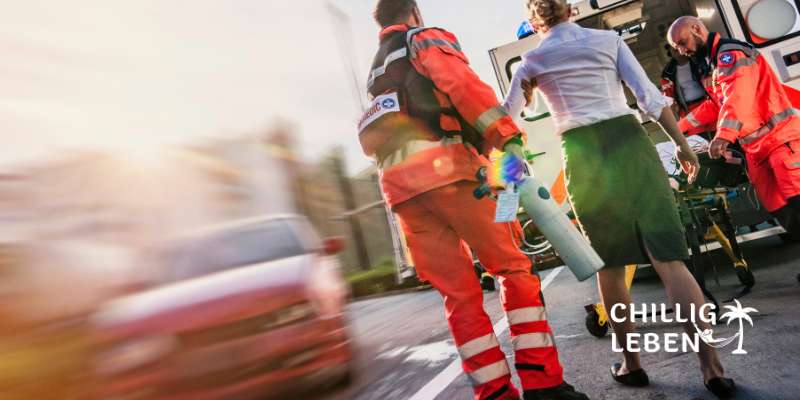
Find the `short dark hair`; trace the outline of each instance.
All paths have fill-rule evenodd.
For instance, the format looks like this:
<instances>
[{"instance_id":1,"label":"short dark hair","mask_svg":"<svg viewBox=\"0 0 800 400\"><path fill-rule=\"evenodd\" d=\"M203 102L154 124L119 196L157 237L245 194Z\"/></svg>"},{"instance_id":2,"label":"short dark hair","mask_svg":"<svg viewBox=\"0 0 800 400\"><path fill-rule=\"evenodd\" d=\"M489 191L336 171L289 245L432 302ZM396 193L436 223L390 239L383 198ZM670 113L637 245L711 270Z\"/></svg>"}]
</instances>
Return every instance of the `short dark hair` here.
<instances>
[{"instance_id":1,"label":"short dark hair","mask_svg":"<svg viewBox=\"0 0 800 400\"><path fill-rule=\"evenodd\" d=\"M375 21L382 27L384 27L403 22L412 14L412 12L417 6L416 0L378 0L373 14Z\"/></svg>"}]
</instances>

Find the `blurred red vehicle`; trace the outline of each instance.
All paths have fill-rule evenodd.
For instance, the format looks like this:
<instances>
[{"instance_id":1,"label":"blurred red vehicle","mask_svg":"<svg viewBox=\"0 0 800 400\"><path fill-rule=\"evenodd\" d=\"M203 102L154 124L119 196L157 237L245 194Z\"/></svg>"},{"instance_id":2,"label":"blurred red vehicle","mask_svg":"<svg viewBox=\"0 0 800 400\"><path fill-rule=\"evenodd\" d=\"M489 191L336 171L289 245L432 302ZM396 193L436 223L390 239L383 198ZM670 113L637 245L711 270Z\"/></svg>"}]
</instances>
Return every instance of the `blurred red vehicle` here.
<instances>
[{"instance_id":1,"label":"blurred red vehicle","mask_svg":"<svg viewBox=\"0 0 800 400\"><path fill-rule=\"evenodd\" d=\"M341 238L320 240L306 220L299 216L284 216L245 221L211 229L171 244L159 253L168 277L164 283L152 289L114 300L102 307L91 320L96 334L96 350L92 369L94 398L135 400L142 399L212 399L285 398L287 392L314 390L349 381L352 356L343 309L348 293L335 255L343 246Z\"/></svg>"}]
</instances>

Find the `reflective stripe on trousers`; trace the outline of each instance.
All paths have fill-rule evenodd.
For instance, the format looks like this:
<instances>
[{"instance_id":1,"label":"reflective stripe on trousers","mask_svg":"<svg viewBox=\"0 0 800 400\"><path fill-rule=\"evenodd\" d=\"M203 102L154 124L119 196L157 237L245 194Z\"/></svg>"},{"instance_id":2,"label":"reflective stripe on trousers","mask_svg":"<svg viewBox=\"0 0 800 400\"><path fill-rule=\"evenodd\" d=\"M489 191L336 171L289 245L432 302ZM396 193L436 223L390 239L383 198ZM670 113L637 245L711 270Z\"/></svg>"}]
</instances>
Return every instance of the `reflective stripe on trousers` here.
<instances>
[{"instance_id":1,"label":"reflective stripe on trousers","mask_svg":"<svg viewBox=\"0 0 800 400\"><path fill-rule=\"evenodd\" d=\"M498 341L494 333L491 333L472 340L458 347L459 354L462 360L466 360L476 355L493 348L499 348L500 346Z\"/></svg>"},{"instance_id":2,"label":"reflective stripe on trousers","mask_svg":"<svg viewBox=\"0 0 800 400\"><path fill-rule=\"evenodd\" d=\"M533 332L517 335L512 337L512 343L515 351L526 349L554 347L555 343L551 333L547 332ZM511 310L507 312L509 323L512 326L526 323L535 322L546 321L546 311L544 306L534 306Z\"/></svg>"},{"instance_id":3,"label":"reflective stripe on trousers","mask_svg":"<svg viewBox=\"0 0 800 400\"><path fill-rule=\"evenodd\" d=\"M527 349L541 348L554 347L555 345L554 339L551 333L547 332L536 332L534 333L530 333L518 335L512 338L512 344L515 351Z\"/></svg>"},{"instance_id":4,"label":"reflective stripe on trousers","mask_svg":"<svg viewBox=\"0 0 800 400\"><path fill-rule=\"evenodd\" d=\"M531 322L546 321L546 309L542 306L534 306L532 307L527 307L508 311L507 313L509 325L516 325Z\"/></svg>"},{"instance_id":5,"label":"reflective stripe on trousers","mask_svg":"<svg viewBox=\"0 0 800 400\"><path fill-rule=\"evenodd\" d=\"M467 375L473 386L478 386L489 382L493 380L510 374L510 369L505 359L501 360L476 370L468 374Z\"/></svg>"}]
</instances>

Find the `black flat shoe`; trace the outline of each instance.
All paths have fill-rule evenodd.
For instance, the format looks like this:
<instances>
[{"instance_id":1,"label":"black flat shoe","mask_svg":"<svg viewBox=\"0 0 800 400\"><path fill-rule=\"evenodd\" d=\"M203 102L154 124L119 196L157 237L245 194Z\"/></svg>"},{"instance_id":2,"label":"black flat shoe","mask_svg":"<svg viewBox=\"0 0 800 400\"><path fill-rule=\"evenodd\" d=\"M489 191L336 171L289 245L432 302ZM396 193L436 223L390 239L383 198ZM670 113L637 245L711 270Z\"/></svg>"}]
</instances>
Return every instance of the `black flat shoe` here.
<instances>
[{"instance_id":1,"label":"black flat shoe","mask_svg":"<svg viewBox=\"0 0 800 400\"><path fill-rule=\"evenodd\" d=\"M732 398L736 391L736 387L733 379L727 378L721 378L717 377L719 378L714 378L705 383L706 388L719 398L724 399Z\"/></svg>"},{"instance_id":2,"label":"black flat shoe","mask_svg":"<svg viewBox=\"0 0 800 400\"><path fill-rule=\"evenodd\" d=\"M523 400L590 400L585 394L575 391L575 388L565 382L558 386L550 388L530 390L524 391L523 396Z\"/></svg>"},{"instance_id":3,"label":"black flat shoe","mask_svg":"<svg viewBox=\"0 0 800 400\"><path fill-rule=\"evenodd\" d=\"M622 365L619 363L615 363L611 368L611 374L614 380L622 384L627 386L638 387L644 387L649 385L649 380L648 376L644 370L640 369L633 371L629 371L627 374L621 375L618 373Z\"/></svg>"}]
</instances>

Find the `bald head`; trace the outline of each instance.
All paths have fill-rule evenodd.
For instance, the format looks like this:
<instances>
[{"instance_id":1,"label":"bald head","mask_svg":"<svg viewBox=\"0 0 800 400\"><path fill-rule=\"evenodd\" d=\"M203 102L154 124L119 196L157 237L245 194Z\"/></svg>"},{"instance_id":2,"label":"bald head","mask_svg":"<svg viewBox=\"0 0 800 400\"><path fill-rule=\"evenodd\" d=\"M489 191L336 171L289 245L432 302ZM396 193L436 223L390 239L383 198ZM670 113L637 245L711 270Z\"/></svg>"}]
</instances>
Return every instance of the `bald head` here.
<instances>
[{"instance_id":1,"label":"bald head","mask_svg":"<svg viewBox=\"0 0 800 400\"><path fill-rule=\"evenodd\" d=\"M677 50L681 55L692 56L705 46L709 31L699 18L692 16L684 16L675 20L668 30L667 38L671 46Z\"/></svg>"}]
</instances>

